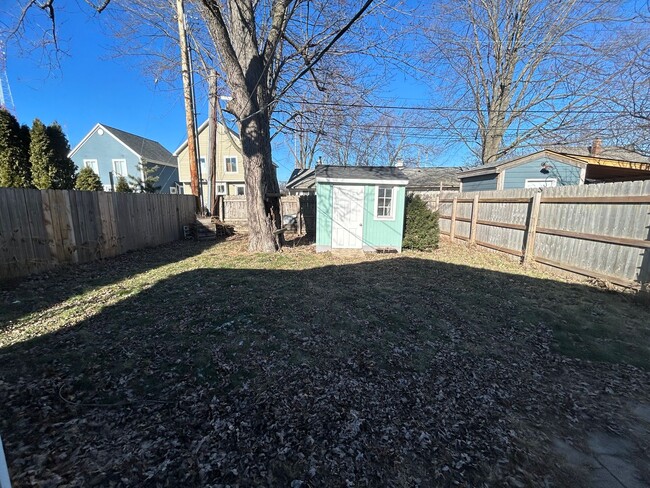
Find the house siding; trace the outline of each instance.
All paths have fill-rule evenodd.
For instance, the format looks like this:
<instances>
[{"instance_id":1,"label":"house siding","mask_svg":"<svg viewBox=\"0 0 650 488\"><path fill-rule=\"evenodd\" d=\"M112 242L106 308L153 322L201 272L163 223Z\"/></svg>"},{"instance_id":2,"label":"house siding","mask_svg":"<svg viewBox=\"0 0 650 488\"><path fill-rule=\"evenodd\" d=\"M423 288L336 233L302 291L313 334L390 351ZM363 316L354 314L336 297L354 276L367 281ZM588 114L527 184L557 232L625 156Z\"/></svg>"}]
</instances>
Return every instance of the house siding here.
<instances>
[{"instance_id":1,"label":"house siding","mask_svg":"<svg viewBox=\"0 0 650 488\"><path fill-rule=\"evenodd\" d=\"M525 179L557 179L557 186L577 185L581 183L581 168L577 166L572 165L544 156L540 157L522 164L503 170L503 189L510 189L525 188ZM551 166L548 173L541 173L542 164L547 164ZM467 191L466 187L464 182L462 190Z\"/></svg>"},{"instance_id":2,"label":"house siding","mask_svg":"<svg viewBox=\"0 0 650 488\"><path fill-rule=\"evenodd\" d=\"M155 163L147 162L147 167L156 169L151 176L159 178L154 185L160 188L160 193L170 193L170 188L174 186L178 180L178 169L174 167L161 165Z\"/></svg>"},{"instance_id":3,"label":"house siding","mask_svg":"<svg viewBox=\"0 0 650 488\"><path fill-rule=\"evenodd\" d=\"M216 178L218 183L235 183L244 184L244 179L243 160L242 153L238 145L238 139L236 135L231 135L235 142L229 137L226 127L218 123L217 130L217 171ZM184 183L184 193L191 194L189 159L189 154L187 146L178 153L179 180ZM209 149L209 127L207 124L199 134L199 149L200 157L206 158L207 165L207 156ZM225 172L225 158L229 156L237 156L237 172L229 173ZM209 197L209 188L206 181L203 182L202 187L204 201L207 204ZM228 184L228 195L236 195L235 186ZM207 179L207 174L202 174L203 181Z\"/></svg>"},{"instance_id":4,"label":"house siding","mask_svg":"<svg viewBox=\"0 0 650 488\"><path fill-rule=\"evenodd\" d=\"M401 252L404 222L405 204L405 187L395 187L395 196L396 200L394 208L395 212L395 220L375 220L375 199L377 186L373 185L366 185L364 195L365 202L364 207L363 234L362 244L364 249L389 248L394 248Z\"/></svg>"},{"instance_id":5,"label":"house siding","mask_svg":"<svg viewBox=\"0 0 650 488\"><path fill-rule=\"evenodd\" d=\"M95 131L76 152L72 157L72 159L79 169L84 167L83 163L84 159L93 159L97 160L100 179L105 188L110 188L110 177L109 173L113 171L112 164L112 159L122 159L126 160L128 175L135 177L141 176L137 167L139 163L139 157L133 152L106 131L101 136ZM114 184L118 183L115 179Z\"/></svg>"},{"instance_id":6,"label":"house siding","mask_svg":"<svg viewBox=\"0 0 650 488\"><path fill-rule=\"evenodd\" d=\"M487 175L483 175L463 178L461 175L462 187L462 191L465 192L481 191L496 190L497 188L497 174L491 174Z\"/></svg>"}]
</instances>

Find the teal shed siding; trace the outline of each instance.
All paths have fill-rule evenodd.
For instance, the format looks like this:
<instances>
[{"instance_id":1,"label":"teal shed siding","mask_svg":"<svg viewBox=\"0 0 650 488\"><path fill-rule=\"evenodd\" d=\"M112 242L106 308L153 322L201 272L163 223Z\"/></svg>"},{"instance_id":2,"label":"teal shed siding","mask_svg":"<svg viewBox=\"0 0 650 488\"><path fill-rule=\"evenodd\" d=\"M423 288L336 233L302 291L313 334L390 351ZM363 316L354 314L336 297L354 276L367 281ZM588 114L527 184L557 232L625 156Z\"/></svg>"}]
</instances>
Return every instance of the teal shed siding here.
<instances>
[{"instance_id":1,"label":"teal shed siding","mask_svg":"<svg viewBox=\"0 0 650 488\"><path fill-rule=\"evenodd\" d=\"M316 186L317 191L316 234L316 242L317 248L331 248L332 238L332 214L333 216L332 201L333 194L331 184L326 184L318 183Z\"/></svg>"},{"instance_id":2,"label":"teal shed siding","mask_svg":"<svg viewBox=\"0 0 650 488\"><path fill-rule=\"evenodd\" d=\"M370 248L372 249L384 247L393 248L401 250L403 236L405 205L405 187L396 187L395 220L379 220L375 219L375 210L376 186L366 185L364 195L364 210L362 248Z\"/></svg>"},{"instance_id":3,"label":"teal shed siding","mask_svg":"<svg viewBox=\"0 0 650 488\"><path fill-rule=\"evenodd\" d=\"M401 251L403 235L406 191L405 186L383 185L379 184L364 184L364 198L362 241L362 249L370 251L379 248L393 248ZM316 246L318 251L330 250L332 246L333 187L337 184L325 183L316 183L317 200L316 221ZM390 186L396 189L395 194L395 220L379 220L375 219L376 190L378 186ZM340 183L345 186L351 183Z\"/></svg>"},{"instance_id":4,"label":"teal shed siding","mask_svg":"<svg viewBox=\"0 0 650 488\"><path fill-rule=\"evenodd\" d=\"M573 165L543 156L522 164L503 170L503 189L510 189L525 188L525 183L526 179L557 179L557 186L577 185L581 183L581 168ZM542 164L550 165L548 173L542 173Z\"/></svg>"},{"instance_id":5,"label":"teal shed siding","mask_svg":"<svg viewBox=\"0 0 650 488\"><path fill-rule=\"evenodd\" d=\"M497 174L496 174L483 175L464 178L460 176L462 183L462 191L465 192L482 191L497 190Z\"/></svg>"},{"instance_id":6,"label":"teal shed siding","mask_svg":"<svg viewBox=\"0 0 650 488\"><path fill-rule=\"evenodd\" d=\"M112 165L112 159L122 159L126 160L128 174L135 177L139 177L140 173L137 168L140 159L129 149L105 131L101 136L95 131L76 152L72 157L73 161L80 169L84 167L83 162L84 159L95 159L98 163L99 175L103 185L110 186L110 179L109 172L113 172Z\"/></svg>"}]
</instances>

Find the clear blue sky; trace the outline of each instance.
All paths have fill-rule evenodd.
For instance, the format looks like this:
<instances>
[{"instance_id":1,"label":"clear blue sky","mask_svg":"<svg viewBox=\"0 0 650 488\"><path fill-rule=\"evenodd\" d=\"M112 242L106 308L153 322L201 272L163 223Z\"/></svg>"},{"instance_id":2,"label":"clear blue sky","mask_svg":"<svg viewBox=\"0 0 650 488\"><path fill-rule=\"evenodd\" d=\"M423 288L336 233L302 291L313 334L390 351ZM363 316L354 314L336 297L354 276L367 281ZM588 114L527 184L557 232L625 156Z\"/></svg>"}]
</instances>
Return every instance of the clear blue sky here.
<instances>
[{"instance_id":1,"label":"clear blue sky","mask_svg":"<svg viewBox=\"0 0 650 488\"><path fill-rule=\"evenodd\" d=\"M89 8L72 6L62 9L58 19L62 46L66 54L60 57L60 67L53 67L41 50L27 51L14 44L7 45L7 72L19 123L30 125L36 117L49 124L56 120L63 127L72 148L99 122L157 141L173 152L186 138L185 120L180 73L175 87L163 83L156 85L154 76L143 73L143 67L138 59L127 57L115 58L111 47L114 41L102 26L103 18L90 15ZM280 166L278 177L282 180L287 179L293 166L293 161L283 142L278 141L278 147L274 148L274 158ZM207 107L204 100L198 100L199 124L207 117Z\"/></svg>"}]
</instances>

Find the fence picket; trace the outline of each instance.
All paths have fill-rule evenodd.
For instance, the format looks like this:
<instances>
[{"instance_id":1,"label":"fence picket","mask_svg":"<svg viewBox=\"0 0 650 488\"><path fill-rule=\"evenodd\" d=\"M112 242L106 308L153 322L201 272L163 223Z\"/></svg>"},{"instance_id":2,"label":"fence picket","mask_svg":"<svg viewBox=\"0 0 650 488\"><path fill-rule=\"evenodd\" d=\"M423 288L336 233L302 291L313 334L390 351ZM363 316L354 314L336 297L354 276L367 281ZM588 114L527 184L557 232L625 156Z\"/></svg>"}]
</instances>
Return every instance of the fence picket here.
<instances>
[{"instance_id":1,"label":"fence picket","mask_svg":"<svg viewBox=\"0 0 650 488\"><path fill-rule=\"evenodd\" d=\"M193 201L194 197L185 195L140 194L0 188L0 280L42 271L66 263L81 263L117 255L133 249L160 244L178 239L182 236L182 226L192 223L195 217Z\"/></svg>"},{"instance_id":2,"label":"fence picket","mask_svg":"<svg viewBox=\"0 0 650 488\"><path fill-rule=\"evenodd\" d=\"M475 240L476 244L510 254L523 255L525 263L535 261L568 271L610 281L624 286L645 287L650 281L650 181L547 188L540 192L530 189L444 194L440 196L440 230L444 234L459 238L455 223L458 219L454 207L454 199L459 202L478 197L480 207L477 216ZM535 196L538 202L525 203ZM536 210L537 218L533 218Z\"/></svg>"}]
</instances>

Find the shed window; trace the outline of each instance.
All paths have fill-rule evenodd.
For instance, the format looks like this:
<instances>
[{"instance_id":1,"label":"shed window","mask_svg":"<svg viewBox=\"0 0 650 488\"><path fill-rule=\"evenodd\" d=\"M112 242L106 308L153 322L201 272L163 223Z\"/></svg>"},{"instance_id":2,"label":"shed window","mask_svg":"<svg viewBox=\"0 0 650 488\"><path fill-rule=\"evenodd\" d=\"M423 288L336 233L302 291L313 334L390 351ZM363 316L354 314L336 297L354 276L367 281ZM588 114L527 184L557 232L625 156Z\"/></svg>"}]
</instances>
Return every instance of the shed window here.
<instances>
[{"instance_id":1,"label":"shed window","mask_svg":"<svg viewBox=\"0 0 650 488\"><path fill-rule=\"evenodd\" d=\"M376 211L375 215L377 219L390 219L394 218L393 213L394 189L391 187L386 187L381 186L377 187Z\"/></svg>"},{"instance_id":2,"label":"shed window","mask_svg":"<svg viewBox=\"0 0 650 488\"><path fill-rule=\"evenodd\" d=\"M234 156L230 156L225 158L225 171L229 173L232 173L237 172L237 158Z\"/></svg>"}]
</instances>

